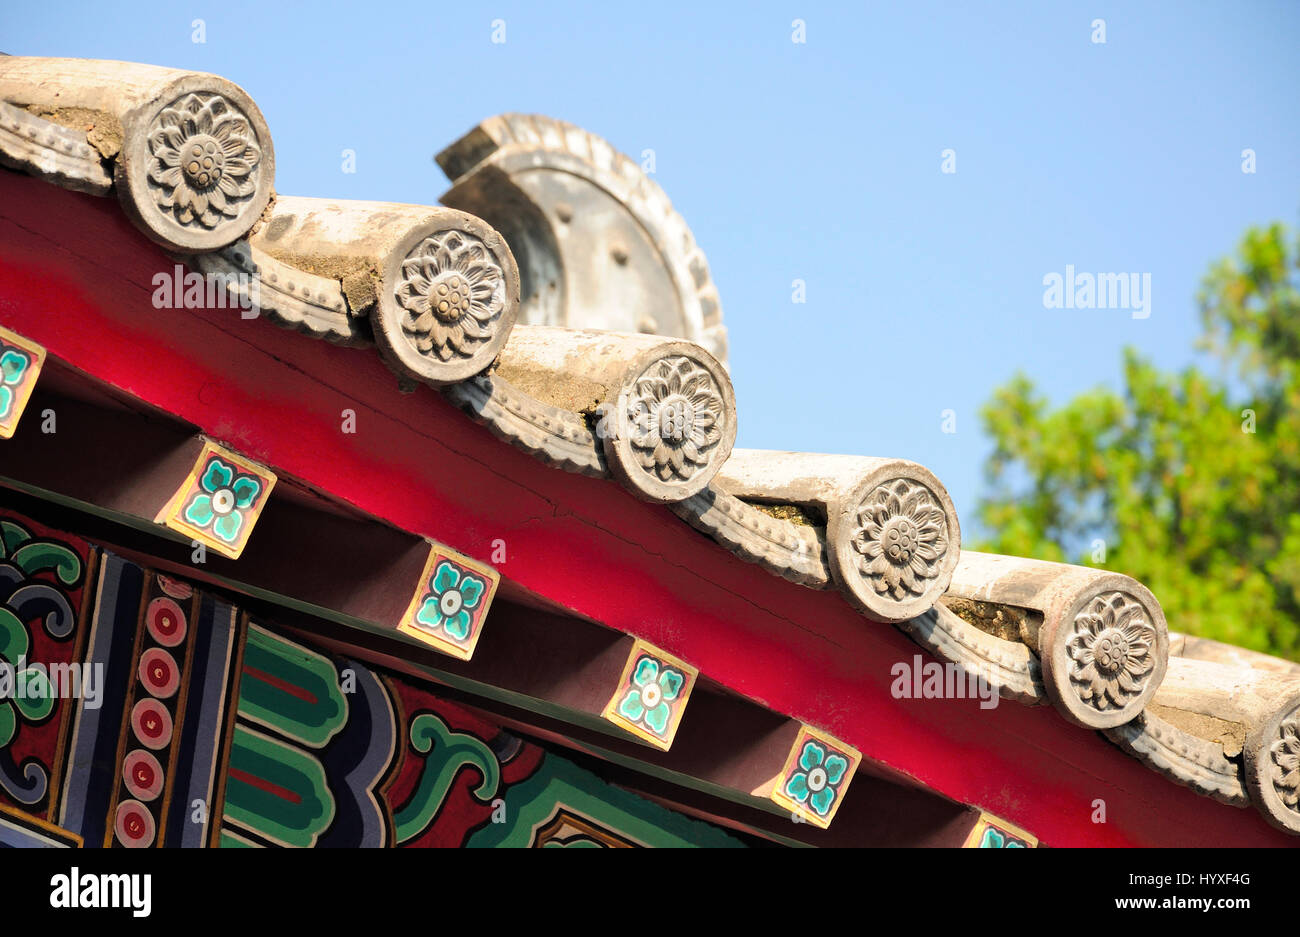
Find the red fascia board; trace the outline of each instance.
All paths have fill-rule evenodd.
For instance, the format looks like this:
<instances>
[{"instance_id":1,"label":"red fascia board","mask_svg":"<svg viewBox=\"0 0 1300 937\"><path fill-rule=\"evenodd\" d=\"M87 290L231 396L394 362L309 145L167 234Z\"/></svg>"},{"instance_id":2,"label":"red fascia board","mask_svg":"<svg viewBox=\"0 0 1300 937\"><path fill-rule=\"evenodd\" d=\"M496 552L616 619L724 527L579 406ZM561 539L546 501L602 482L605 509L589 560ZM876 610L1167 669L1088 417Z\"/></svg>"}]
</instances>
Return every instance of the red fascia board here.
<instances>
[{"instance_id":1,"label":"red fascia board","mask_svg":"<svg viewBox=\"0 0 1300 937\"><path fill-rule=\"evenodd\" d=\"M155 273L172 271L175 262L131 227L114 201L73 193L16 173L0 172L0 324L39 342L68 365L189 422L225 445L379 519L488 561L498 540L505 544L502 577L575 613L643 638L702 669L710 678L773 709L819 727L861 750L864 755L958 802L979 806L1036 834L1049 845L1294 845L1296 841L1266 825L1256 813L1227 807L1174 785L1094 734L1069 725L1055 711L1006 702L985 711L973 700L899 700L891 696L891 666L922 652L896 629L861 617L839 594L798 587L734 557L663 508L638 501L615 483L557 471L494 438L426 386L405 394L373 350L339 348L224 309L155 309L151 300ZM356 412L356 434L342 433L344 410ZM1106 823L1091 822L1098 799L1106 803Z\"/></svg>"}]
</instances>

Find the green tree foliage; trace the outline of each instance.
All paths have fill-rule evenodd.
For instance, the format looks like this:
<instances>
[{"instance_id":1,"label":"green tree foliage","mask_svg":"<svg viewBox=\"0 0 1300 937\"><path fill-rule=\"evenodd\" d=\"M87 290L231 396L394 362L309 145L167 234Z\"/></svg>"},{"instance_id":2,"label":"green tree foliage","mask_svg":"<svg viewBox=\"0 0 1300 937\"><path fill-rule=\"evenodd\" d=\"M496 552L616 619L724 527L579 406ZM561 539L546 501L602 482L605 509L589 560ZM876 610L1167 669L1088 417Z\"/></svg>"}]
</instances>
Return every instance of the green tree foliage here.
<instances>
[{"instance_id":1,"label":"green tree foliage","mask_svg":"<svg viewBox=\"0 0 1300 937\"><path fill-rule=\"evenodd\" d=\"M979 504L980 522L992 535L978 549L1108 568L1134 576L1153 589L1174 629L1300 660L1300 239L1290 246L1282 224L1246 232L1235 255L1211 265L1198 297L1205 333L1202 344L1225 364L1223 377L1210 376L1193 366L1174 374L1162 372L1131 348L1124 352L1122 393L1099 387L1053 409L1023 374L998 389L982 411L983 424L996 445L984 468L992 491Z\"/></svg>"}]
</instances>

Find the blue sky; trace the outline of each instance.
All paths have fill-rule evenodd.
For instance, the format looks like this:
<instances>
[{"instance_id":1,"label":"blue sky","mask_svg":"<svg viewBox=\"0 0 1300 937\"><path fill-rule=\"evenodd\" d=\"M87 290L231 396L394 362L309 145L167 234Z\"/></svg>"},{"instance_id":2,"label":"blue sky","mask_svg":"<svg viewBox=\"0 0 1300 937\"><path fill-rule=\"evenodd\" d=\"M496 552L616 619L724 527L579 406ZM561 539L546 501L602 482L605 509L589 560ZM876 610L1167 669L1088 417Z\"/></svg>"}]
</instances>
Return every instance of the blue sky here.
<instances>
[{"instance_id":1,"label":"blue sky","mask_svg":"<svg viewBox=\"0 0 1300 937\"><path fill-rule=\"evenodd\" d=\"M1122 346L1134 345L1169 369L1195 361L1195 290L1208 262L1228 251L1248 224L1300 219L1300 2L829 4L795 0L716 10L703 4L313 3L176 2L112 5L47 1L0 8L0 49L9 53L125 59L216 72L246 87L262 109L274 136L278 190L287 194L434 203L447 186L431 155L486 116L510 110L544 113L580 124L633 156L654 149L656 176L707 252L731 335L731 367L740 408L739 446L908 457L930 466L946 484L970 533L988 447L977 413L995 387L1022 369L1056 402L1097 384L1117 385ZM1043 277L1070 265L1080 272L1150 273L1151 316L1136 320L1125 309L1044 309ZM794 279L805 280L807 303L790 302ZM956 173L941 173L941 153L956 150ZM342 172L342 150L356 150L356 173ZM1240 171L1245 148L1256 151L1256 173ZM506 43L490 42L495 19L506 22ZM955 410L957 433L943 433L942 413ZM1098 18L1105 20L1106 44L1090 41ZM795 19L805 22L806 43L791 42ZM206 42L192 42L194 19L205 21Z\"/></svg>"}]
</instances>

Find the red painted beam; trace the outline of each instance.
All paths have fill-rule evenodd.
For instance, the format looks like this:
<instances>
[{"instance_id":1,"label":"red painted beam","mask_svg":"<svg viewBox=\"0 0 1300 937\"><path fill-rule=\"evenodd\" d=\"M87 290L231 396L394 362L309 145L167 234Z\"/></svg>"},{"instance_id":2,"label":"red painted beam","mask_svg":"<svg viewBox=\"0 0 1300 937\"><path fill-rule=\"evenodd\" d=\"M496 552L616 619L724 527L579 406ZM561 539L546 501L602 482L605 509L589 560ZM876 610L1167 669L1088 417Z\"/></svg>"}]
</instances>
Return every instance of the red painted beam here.
<instances>
[{"instance_id":1,"label":"red painted beam","mask_svg":"<svg viewBox=\"0 0 1300 937\"><path fill-rule=\"evenodd\" d=\"M806 590L739 561L661 508L637 501L614 483L557 472L494 439L426 387L407 395L371 350L337 348L222 309L154 309L152 278L174 264L125 220L115 202L71 193L15 173L0 173L0 324L42 343L54 356L188 422L252 458L394 525L488 561L495 541L504 541L507 560L498 567L513 585L662 647L734 690L836 735L876 760L959 802L980 806L1057 846L1184 845L1295 845L1253 813L1226 807L1170 783L1093 734L1069 725L1052 710L1004 703L991 711L964 700L896 700L890 694L892 663L911 659L918 649L896 629L864 619L836 593ZM345 409L356 411L356 435L341 432ZM1091 823L1096 800L1105 800L1108 823Z\"/></svg>"}]
</instances>

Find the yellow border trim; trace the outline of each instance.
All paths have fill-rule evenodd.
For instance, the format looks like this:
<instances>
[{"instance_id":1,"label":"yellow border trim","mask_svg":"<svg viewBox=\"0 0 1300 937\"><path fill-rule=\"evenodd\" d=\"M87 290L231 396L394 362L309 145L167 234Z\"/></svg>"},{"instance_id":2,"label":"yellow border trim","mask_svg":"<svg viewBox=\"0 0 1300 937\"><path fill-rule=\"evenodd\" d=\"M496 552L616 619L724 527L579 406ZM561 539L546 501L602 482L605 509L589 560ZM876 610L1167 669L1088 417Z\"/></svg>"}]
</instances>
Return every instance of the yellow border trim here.
<instances>
[{"instance_id":1,"label":"yellow border trim","mask_svg":"<svg viewBox=\"0 0 1300 937\"><path fill-rule=\"evenodd\" d=\"M69 829L63 828L53 823L8 805L0 804L0 815L9 817L18 825L26 825L32 830L50 833L54 839L63 838L72 841L64 845L70 848L84 848L84 841L81 835Z\"/></svg>"}]
</instances>

